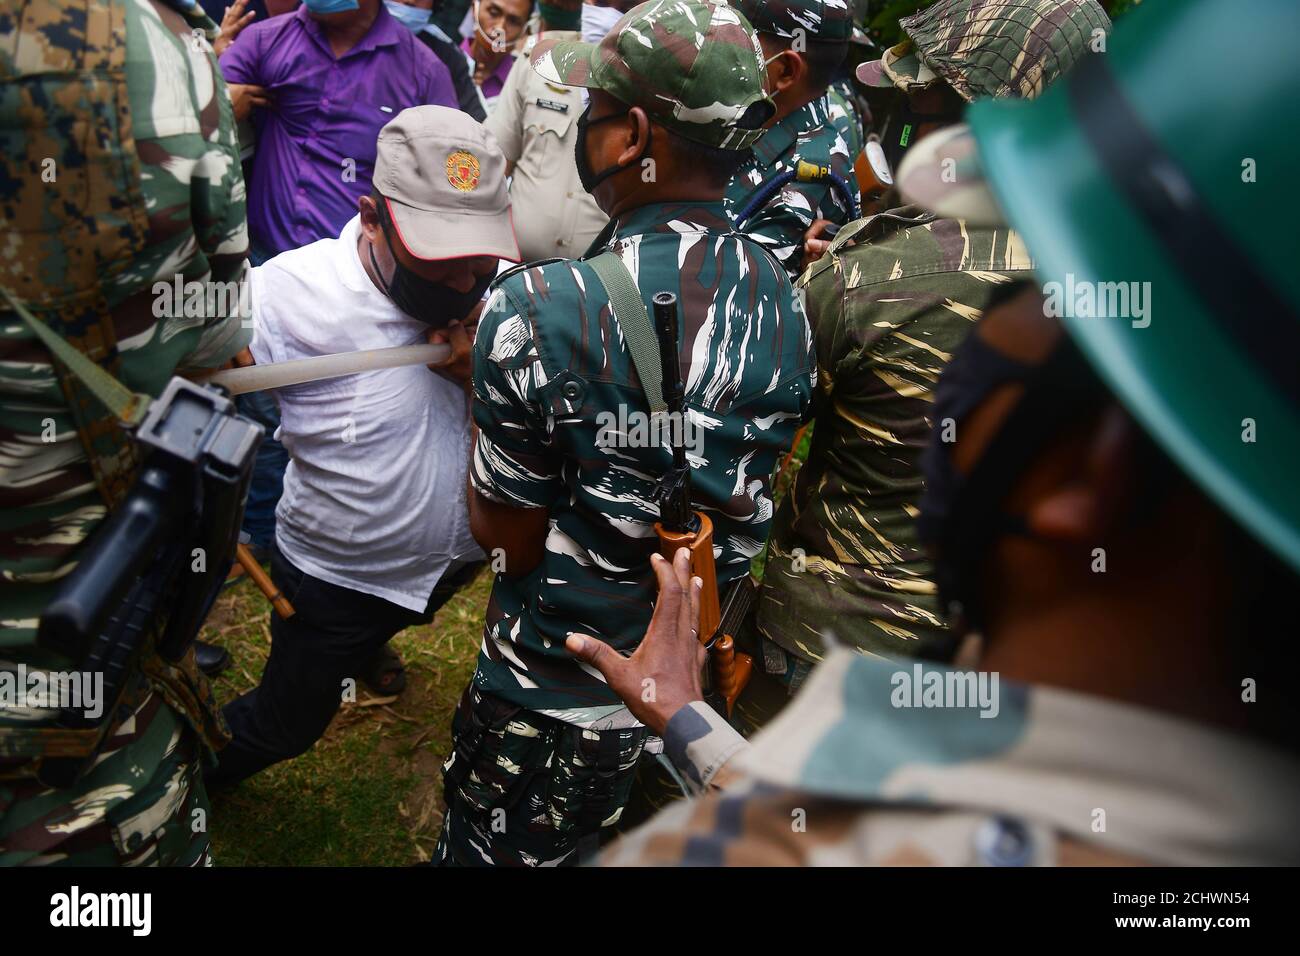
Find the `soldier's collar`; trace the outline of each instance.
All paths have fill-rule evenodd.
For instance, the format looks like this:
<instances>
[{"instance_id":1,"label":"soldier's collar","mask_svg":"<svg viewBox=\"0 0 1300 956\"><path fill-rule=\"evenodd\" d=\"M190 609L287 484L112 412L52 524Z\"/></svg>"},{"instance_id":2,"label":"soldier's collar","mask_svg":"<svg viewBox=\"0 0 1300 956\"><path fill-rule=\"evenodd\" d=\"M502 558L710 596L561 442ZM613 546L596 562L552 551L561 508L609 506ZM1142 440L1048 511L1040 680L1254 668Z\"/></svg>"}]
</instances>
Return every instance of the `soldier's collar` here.
<instances>
[{"instance_id":1,"label":"soldier's collar","mask_svg":"<svg viewBox=\"0 0 1300 956\"><path fill-rule=\"evenodd\" d=\"M614 225L608 241L651 232L668 231L668 223L676 224L671 231L680 231L680 225L695 226L701 231L730 232L730 224L721 201L714 202L668 202L647 204L625 212Z\"/></svg>"},{"instance_id":2,"label":"soldier's collar","mask_svg":"<svg viewBox=\"0 0 1300 956\"><path fill-rule=\"evenodd\" d=\"M765 132L752 147L755 155L761 165L770 165L782 156L791 151L801 133L818 128L828 121L828 97L825 95L808 103L793 112Z\"/></svg>"}]
</instances>

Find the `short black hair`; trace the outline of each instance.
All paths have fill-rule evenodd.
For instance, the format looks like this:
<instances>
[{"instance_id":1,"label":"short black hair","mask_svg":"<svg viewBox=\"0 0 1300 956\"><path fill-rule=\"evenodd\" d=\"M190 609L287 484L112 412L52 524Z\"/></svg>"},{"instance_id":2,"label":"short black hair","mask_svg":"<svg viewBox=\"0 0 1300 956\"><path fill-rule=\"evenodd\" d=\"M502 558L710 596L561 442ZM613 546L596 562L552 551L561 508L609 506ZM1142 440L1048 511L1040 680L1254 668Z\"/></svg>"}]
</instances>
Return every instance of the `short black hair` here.
<instances>
[{"instance_id":1,"label":"short black hair","mask_svg":"<svg viewBox=\"0 0 1300 956\"><path fill-rule=\"evenodd\" d=\"M752 151L748 148L736 150L714 147L691 140L671 130L664 128L669 134L675 153L684 168L706 172L713 184L725 186L752 155Z\"/></svg>"},{"instance_id":2,"label":"short black hair","mask_svg":"<svg viewBox=\"0 0 1300 956\"><path fill-rule=\"evenodd\" d=\"M811 40L802 55L808 68L808 80L810 85L818 89L827 87L837 79L848 54L849 45L847 41L833 41Z\"/></svg>"},{"instance_id":3,"label":"short black hair","mask_svg":"<svg viewBox=\"0 0 1300 956\"><path fill-rule=\"evenodd\" d=\"M848 41L810 39L803 50L793 50L793 38L783 37L774 34L764 34L784 50L798 53L803 59L807 68L807 81L809 86L818 90L824 89L837 79L848 56L849 48Z\"/></svg>"}]
</instances>

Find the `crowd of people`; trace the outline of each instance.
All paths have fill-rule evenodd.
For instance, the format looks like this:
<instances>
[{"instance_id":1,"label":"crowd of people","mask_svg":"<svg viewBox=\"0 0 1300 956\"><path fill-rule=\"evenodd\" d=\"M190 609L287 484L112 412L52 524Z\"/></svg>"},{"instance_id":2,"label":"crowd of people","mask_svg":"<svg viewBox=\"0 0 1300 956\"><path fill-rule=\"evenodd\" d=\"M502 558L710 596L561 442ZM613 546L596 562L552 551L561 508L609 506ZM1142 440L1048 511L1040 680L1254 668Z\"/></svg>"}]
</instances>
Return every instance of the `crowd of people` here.
<instances>
[{"instance_id":1,"label":"crowd of people","mask_svg":"<svg viewBox=\"0 0 1300 956\"><path fill-rule=\"evenodd\" d=\"M92 730L73 730L46 707L0 708L0 863L210 863L207 830L190 825L210 794L306 752L321 738L357 679L383 695L402 693L405 667L388 643L485 573L492 576L479 656L447 741L438 865L705 864L1256 864L1300 861L1295 704L1281 684L1296 652L1262 616L1300 575L1300 501L1289 487L1300 446L1296 279L1274 212L1298 132L1268 119L1274 96L1300 87L1296 62L1281 49L1300 19L1287 0L1260 2L1265 40L1212 0L1148 0L1113 26L1099 0L933 0L900 21L902 42L877 48L862 0L233 0L94 0L89 28L72 0L54 0L10 29L42 39L39 65L5 58L4 84L27 84L2 116L18 147L0 169L14 239L4 254L0 363L2 668L76 669L43 640L45 610L140 471L130 427L76 362L51 359L51 335L146 397L182 374L434 344L445 357L238 394L238 412L262 428L239 533L293 613L271 612L269 656L256 689L217 703L206 680L229 663L224 648L196 641L178 662L145 645L109 714ZM158 283L237 283L230 309L159 310ZM91 63L110 79L75 103L56 95L56 73ZM1229 75L1186 69L1251 45ZM74 150L73 114L99 134ZM81 760L70 780L45 772Z\"/></svg>"}]
</instances>

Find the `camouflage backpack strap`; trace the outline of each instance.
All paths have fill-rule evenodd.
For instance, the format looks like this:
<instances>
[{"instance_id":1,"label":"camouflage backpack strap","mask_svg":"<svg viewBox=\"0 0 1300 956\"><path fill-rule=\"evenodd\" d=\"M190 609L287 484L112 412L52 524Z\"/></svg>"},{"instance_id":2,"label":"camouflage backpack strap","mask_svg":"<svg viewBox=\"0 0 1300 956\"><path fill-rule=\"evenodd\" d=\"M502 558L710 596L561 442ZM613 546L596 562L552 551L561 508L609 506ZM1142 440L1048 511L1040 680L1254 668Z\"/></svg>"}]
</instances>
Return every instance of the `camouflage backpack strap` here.
<instances>
[{"instance_id":1,"label":"camouflage backpack strap","mask_svg":"<svg viewBox=\"0 0 1300 956\"><path fill-rule=\"evenodd\" d=\"M49 0L19 7L0 40L0 202L10 236L6 255L0 259L0 283L91 363L117 374L120 366L116 334L105 290L145 245L148 223L129 107L126 74L126 16L122 0ZM66 352L53 359L61 389L70 408L98 490L110 507L125 496L138 466L135 450L118 417L69 365ZM75 111L80 121L73 127L50 120L55 107Z\"/></svg>"},{"instance_id":2,"label":"camouflage backpack strap","mask_svg":"<svg viewBox=\"0 0 1300 956\"><path fill-rule=\"evenodd\" d=\"M659 346L642 297L630 273L618 255L611 251L607 251L587 261L606 289L615 321L621 330L635 366L652 415L666 410L662 385L662 370Z\"/></svg>"}]
</instances>

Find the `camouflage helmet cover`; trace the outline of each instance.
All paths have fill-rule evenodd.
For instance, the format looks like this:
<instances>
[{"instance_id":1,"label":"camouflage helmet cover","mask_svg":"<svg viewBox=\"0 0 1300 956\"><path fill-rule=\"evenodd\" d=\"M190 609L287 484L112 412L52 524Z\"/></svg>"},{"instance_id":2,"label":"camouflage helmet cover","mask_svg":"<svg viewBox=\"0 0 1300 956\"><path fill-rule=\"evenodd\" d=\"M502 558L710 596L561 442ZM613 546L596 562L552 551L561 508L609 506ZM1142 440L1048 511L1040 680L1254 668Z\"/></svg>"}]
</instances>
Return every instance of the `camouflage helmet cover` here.
<instances>
[{"instance_id":1,"label":"camouflage helmet cover","mask_svg":"<svg viewBox=\"0 0 1300 956\"><path fill-rule=\"evenodd\" d=\"M647 0L625 14L598 45L567 39L540 39L531 53L532 68L545 80L557 84L600 89L629 106L640 106L657 122L684 138L709 146L735 150L749 148L757 139L776 108L766 93L762 49L751 26L733 6L711 0Z\"/></svg>"},{"instance_id":2,"label":"camouflage helmet cover","mask_svg":"<svg viewBox=\"0 0 1300 956\"><path fill-rule=\"evenodd\" d=\"M988 97L1033 98L1090 51L1097 38L1110 33L1111 21L1097 0L941 0L899 22L909 39L885 52L881 59L860 65L857 76L866 86L892 86L905 91L927 87L943 80L967 101Z\"/></svg>"}]
</instances>

